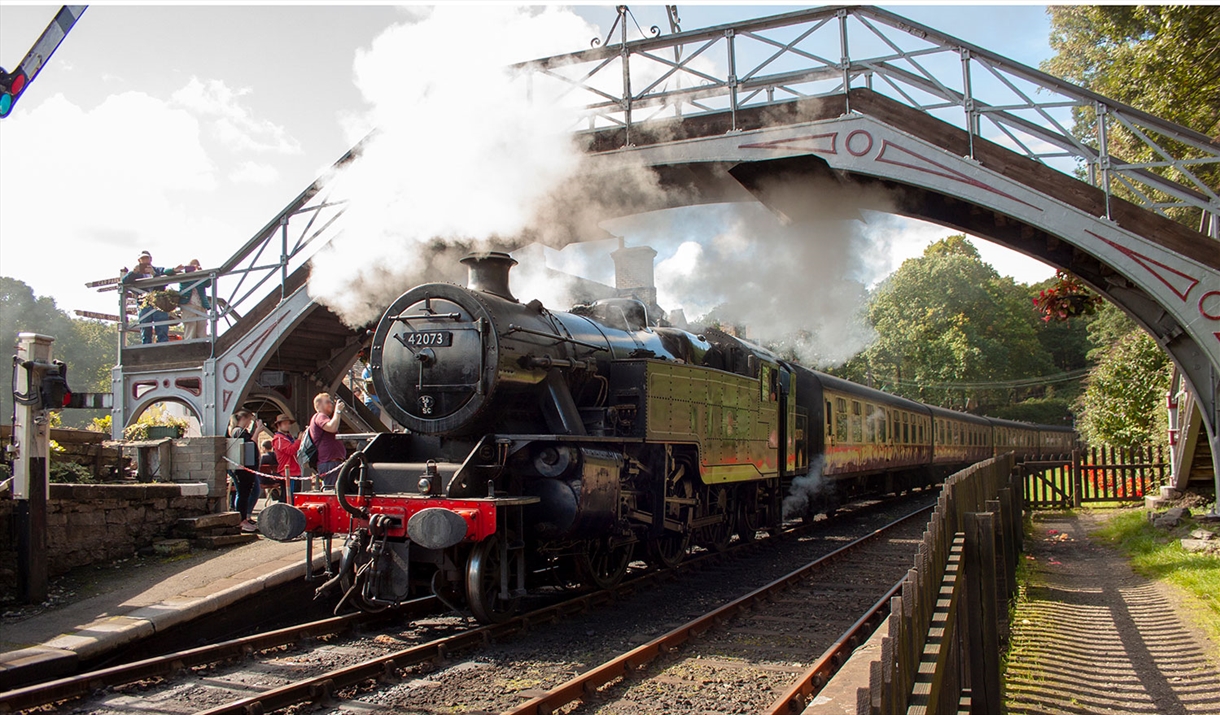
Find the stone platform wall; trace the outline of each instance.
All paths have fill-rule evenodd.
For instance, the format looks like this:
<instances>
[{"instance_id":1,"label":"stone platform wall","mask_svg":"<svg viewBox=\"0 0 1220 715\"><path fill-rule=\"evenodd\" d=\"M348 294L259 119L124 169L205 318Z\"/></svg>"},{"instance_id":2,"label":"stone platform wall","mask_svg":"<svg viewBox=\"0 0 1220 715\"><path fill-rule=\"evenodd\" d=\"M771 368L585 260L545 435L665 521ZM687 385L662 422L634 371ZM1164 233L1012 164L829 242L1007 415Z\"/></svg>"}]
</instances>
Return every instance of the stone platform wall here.
<instances>
[{"instance_id":1,"label":"stone platform wall","mask_svg":"<svg viewBox=\"0 0 1220 715\"><path fill-rule=\"evenodd\" d=\"M198 516L211 512L215 499L209 495L208 484L189 484L91 485L51 484L48 506L48 570L50 577L58 576L77 566L109 562L133 556L137 550L150 546L155 540L167 537L178 519ZM16 587L16 538L11 495L5 494L0 504L0 602L13 599Z\"/></svg>"}]
</instances>

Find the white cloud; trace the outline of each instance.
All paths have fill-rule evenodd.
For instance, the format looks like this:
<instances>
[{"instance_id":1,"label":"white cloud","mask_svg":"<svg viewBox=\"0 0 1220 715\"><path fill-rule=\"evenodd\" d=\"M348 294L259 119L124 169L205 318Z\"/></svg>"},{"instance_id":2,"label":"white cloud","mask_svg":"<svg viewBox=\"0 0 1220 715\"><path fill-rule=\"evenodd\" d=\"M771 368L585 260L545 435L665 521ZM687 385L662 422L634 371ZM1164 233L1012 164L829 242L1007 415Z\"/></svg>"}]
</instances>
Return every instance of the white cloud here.
<instances>
[{"instance_id":1,"label":"white cloud","mask_svg":"<svg viewBox=\"0 0 1220 715\"><path fill-rule=\"evenodd\" d=\"M193 76L186 86L172 94L173 101L210 122L209 130L226 147L236 152L271 152L283 154L298 154L302 152L299 143L287 133L283 127L265 119L256 118L240 101L252 91L246 88L232 89L224 81L214 79L203 81Z\"/></svg>"},{"instance_id":2,"label":"white cloud","mask_svg":"<svg viewBox=\"0 0 1220 715\"><path fill-rule=\"evenodd\" d=\"M236 169L229 173L228 177L231 182L239 184L247 184L266 185L271 184L278 180L280 175L278 169L271 165L250 161L244 161Z\"/></svg>"},{"instance_id":3,"label":"white cloud","mask_svg":"<svg viewBox=\"0 0 1220 715\"><path fill-rule=\"evenodd\" d=\"M190 203L210 197L217 187L218 169L200 142L200 122L186 110L138 91L112 95L94 109L83 110L59 94L5 120L0 127L0 273L26 281L39 295L54 295L63 309L79 308L115 312L113 293L101 295L83 287L84 282L116 275L121 266L131 266L140 250L152 251L157 265L174 265L195 256L207 262L212 255L187 256L188 251L209 250L217 243L206 239L231 229L209 212L191 210Z\"/></svg>"}]
</instances>

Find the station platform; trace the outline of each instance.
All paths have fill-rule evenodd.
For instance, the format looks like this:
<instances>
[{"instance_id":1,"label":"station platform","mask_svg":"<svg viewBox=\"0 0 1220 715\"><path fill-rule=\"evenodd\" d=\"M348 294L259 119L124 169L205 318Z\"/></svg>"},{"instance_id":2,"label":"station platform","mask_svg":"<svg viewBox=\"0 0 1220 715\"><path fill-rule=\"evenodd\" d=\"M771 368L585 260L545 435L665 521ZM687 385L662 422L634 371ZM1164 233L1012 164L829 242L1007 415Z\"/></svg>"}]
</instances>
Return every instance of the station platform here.
<instances>
[{"instance_id":1,"label":"station platform","mask_svg":"<svg viewBox=\"0 0 1220 715\"><path fill-rule=\"evenodd\" d=\"M256 541L222 550L198 550L179 556L160 559L133 559L92 571L83 594L60 599L65 603L28 616L6 615L0 628L0 691L21 683L73 674L80 664L96 660L125 646L210 614L287 582L304 579L305 540L282 543L261 537ZM326 565L321 542L315 542L313 569L320 570Z\"/></svg>"}]
</instances>

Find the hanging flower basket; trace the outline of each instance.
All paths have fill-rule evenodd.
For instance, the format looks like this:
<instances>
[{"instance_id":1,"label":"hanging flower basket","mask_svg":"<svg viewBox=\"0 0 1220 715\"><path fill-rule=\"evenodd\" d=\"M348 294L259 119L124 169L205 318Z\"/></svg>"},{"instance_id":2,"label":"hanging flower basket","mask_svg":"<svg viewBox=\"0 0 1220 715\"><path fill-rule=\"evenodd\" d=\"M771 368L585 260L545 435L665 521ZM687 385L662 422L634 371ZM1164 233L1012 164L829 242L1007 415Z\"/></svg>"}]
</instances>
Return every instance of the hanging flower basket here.
<instances>
[{"instance_id":1,"label":"hanging flower basket","mask_svg":"<svg viewBox=\"0 0 1220 715\"><path fill-rule=\"evenodd\" d=\"M180 295L179 291L168 289L163 290L156 290L150 291L142 296L140 300L141 307L149 307L166 312L170 312L178 308Z\"/></svg>"}]
</instances>

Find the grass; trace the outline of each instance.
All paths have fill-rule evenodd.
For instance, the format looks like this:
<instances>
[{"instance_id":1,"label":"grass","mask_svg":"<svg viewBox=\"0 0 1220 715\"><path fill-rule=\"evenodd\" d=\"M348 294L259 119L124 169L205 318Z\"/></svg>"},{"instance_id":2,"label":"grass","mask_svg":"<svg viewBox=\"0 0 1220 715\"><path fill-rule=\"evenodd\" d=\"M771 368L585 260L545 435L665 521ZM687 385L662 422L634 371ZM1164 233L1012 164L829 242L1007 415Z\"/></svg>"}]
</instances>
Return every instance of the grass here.
<instances>
[{"instance_id":1,"label":"grass","mask_svg":"<svg viewBox=\"0 0 1220 715\"><path fill-rule=\"evenodd\" d=\"M1140 575L1174 585L1186 594L1185 604L1197 623L1215 642L1220 643L1220 556L1191 553L1182 548L1179 539L1187 535L1193 526L1168 532L1157 529L1150 524L1143 509L1118 513L1109 519L1096 535L1120 549L1130 558L1134 570Z\"/></svg>"}]
</instances>

